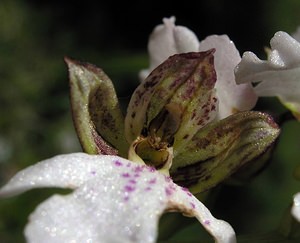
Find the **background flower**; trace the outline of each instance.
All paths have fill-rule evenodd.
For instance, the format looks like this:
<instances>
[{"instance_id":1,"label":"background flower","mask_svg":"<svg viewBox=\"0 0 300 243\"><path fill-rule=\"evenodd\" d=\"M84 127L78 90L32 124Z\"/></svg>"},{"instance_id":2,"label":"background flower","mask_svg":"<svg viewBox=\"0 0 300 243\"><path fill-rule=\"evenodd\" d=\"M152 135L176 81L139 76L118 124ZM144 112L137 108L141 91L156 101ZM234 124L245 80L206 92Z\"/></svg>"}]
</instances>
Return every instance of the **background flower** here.
<instances>
[{"instance_id":1,"label":"background flower","mask_svg":"<svg viewBox=\"0 0 300 243\"><path fill-rule=\"evenodd\" d=\"M236 68L235 72L237 81L237 83L258 83L255 87L255 91L258 96L277 96L280 100L288 109L292 111L296 118L300 121L300 43L285 32L281 31L275 33L274 37L270 40L271 50L267 61L261 61L253 52L244 52L242 60Z\"/></svg>"}]
</instances>

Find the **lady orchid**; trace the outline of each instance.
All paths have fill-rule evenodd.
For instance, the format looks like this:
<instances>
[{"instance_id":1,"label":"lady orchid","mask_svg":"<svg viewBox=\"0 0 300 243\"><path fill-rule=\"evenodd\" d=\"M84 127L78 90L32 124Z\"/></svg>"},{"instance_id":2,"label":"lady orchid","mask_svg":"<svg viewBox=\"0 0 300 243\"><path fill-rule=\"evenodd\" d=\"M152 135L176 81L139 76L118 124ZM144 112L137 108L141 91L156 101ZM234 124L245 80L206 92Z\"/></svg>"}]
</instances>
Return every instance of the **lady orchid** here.
<instances>
[{"instance_id":1,"label":"lady orchid","mask_svg":"<svg viewBox=\"0 0 300 243\"><path fill-rule=\"evenodd\" d=\"M164 211L175 210L180 211L189 216L195 216L218 242L235 242L234 230L226 223L212 217L208 209L183 186L187 186L195 193L200 193L223 181L239 168L263 154L278 136L279 130L277 126L268 115L257 112L238 113L218 122L211 122L216 114L217 101L214 88L216 77L214 66L214 49L203 52L196 52L174 55L157 67L135 91L129 104L127 115L123 119L112 83L102 70L90 64L81 63L67 58L70 76L71 102L75 126L84 150L88 153L96 155L78 154L62 155L39 163L20 172L0 191L0 197L13 195L37 187L59 187L75 189L72 194L65 196L54 196L42 203L30 217L30 221L25 230L26 239L31 242L39 242L45 239L50 242L57 242L73 240L82 241L87 240L99 242L154 242L157 236L157 226L159 217ZM128 150L128 160L115 155L125 156Z\"/></svg>"},{"instance_id":2,"label":"lady orchid","mask_svg":"<svg viewBox=\"0 0 300 243\"><path fill-rule=\"evenodd\" d=\"M164 212L177 211L187 216L194 216L214 238L216 242L232 243L236 242L235 232L227 222L214 218L208 209L195 197L221 183L243 169L249 174L261 169L265 162L262 157L270 152L273 144L279 134L279 127L268 114L249 110L256 104L258 85L254 89L250 83L254 80L246 78L245 84L235 84L234 68L242 60L233 43L227 36L210 36L200 43L194 33L185 27L174 25L175 18L164 19L164 24L156 27L149 39L150 69L139 73L143 80L134 92L129 103L126 115L122 113L112 81L101 69L93 65L65 58L69 71L72 113L75 127L84 152L58 156L42 161L19 172L4 186L0 189L0 197L12 196L34 188L47 187L73 188L73 192L67 195L54 195L39 205L31 215L25 230L26 239L30 242L156 242L159 218ZM300 196L298 192L294 198L291 215L300 222ZM249 73L243 58L236 75ZM277 50L272 56L282 65ZM259 65L257 70L262 70ZM265 63L263 67L270 65Z\"/></svg>"}]
</instances>

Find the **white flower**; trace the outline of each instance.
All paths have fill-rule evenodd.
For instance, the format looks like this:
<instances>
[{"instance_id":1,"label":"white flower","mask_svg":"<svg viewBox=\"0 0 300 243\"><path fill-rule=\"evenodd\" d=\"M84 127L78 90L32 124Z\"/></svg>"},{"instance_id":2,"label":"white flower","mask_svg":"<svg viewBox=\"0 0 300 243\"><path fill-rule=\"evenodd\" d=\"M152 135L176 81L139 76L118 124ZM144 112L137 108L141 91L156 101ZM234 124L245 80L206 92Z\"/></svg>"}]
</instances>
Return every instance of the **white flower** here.
<instances>
[{"instance_id":1,"label":"white flower","mask_svg":"<svg viewBox=\"0 0 300 243\"><path fill-rule=\"evenodd\" d=\"M170 178L147 166L134 163L130 161L116 156L100 155L89 155L82 153L76 153L67 155L61 155L38 163L21 171L10 180L0 191L0 197L12 196L34 188L49 187L69 188L74 189L73 193L66 195L54 195L38 206L31 216L25 230L25 235L28 242L123 242L155 242L157 235L157 230L159 218L163 212L170 210L180 211L189 216L195 216L211 235L215 238L216 242L235 242L235 233L229 224L223 221L215 219L207 208L186 189L174 184Z\"/></svg>"},{"instance_id":2,"label":"white flower","mask_svg":"<svg viewBox=\"0 0 300 243\"><path fill-rule=\"evenodd\" d=\"M215 57L215 67L217 75L216 89L219 102L219 111L218 118L221 119L230 115L237 111L244 111L252 109L256 103L257 97L253 90L251 84L245 84L237 85L235 81L234 72L234 68L241 60L240 55L233 42L225 35L213 35L200 42L195 34L187 28L182 26L175 26L175 17L163 19L164 24L157 26L149 37L148 50L150 58L150 65L149 69L141 71L139 75L141 80L144 80L152 70L170 56L177 53L189 52L206 51L213 48L216 48Z\"/></svg>"},{"instance_id":3,"label":"white flower","mask_svg":"<svg viewBox=\"0 0 300 243\"><path fill-rule=\"evenodd\" d=\"M243 83L260 82L254 87L255 91L258 96L277 96L286 107L291 110L298 120L300 120L300 43L288 34L281 31L276 33L270 42L271 50L267 61L260 60L253 52L245 52L240 63L236 68L235 72L237 83ZM299 34L295 33L297 37Z\"/></svg>"}]
</instances>

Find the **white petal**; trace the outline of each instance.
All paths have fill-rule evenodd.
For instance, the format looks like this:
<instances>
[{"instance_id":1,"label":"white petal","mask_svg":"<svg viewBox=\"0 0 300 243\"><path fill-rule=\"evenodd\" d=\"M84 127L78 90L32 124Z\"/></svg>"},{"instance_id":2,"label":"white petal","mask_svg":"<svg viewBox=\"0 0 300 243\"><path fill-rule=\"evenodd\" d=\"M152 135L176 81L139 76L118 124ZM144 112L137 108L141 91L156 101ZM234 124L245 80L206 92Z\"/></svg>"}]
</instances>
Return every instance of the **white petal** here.
<instances>
[{"instance_id":1,"label":"white petal","mask_svg":"<svg viewBox=\"0 0 300 243\"><path fill-rule=\"evenodd\" d=\"M293 204L291 212L295 219L300 222L300 193L297 193L294 197Z\"/></svg>"},{"instance_id":2,"label":"white petal","mask_svg":"<svg viewBox=\"0 0 300 243\"><path fill-rule=\"evenodd\" d=\"M139 77L142 81L148 76L151 71L173 54L189 52L198 50L199 42L196 36L192 31L187 28L183 26L175 26L175 16L170 18L164 18L162 24L155 27L149 38L148 46L148 50L150 58L150 65L149 69L140 71Z\"/></svg>"},{"instance_id":3,"label":"white petal","mask_svg":"<svg viewBox=\"0 0 300 243\"><path fill-rule=\"evenodd\" d=\"M255 88L255 91L258 96L277 96L285 106L293 112L296 117L300 120L300 43L284 32L277 32L271 40L271 47L273 48L270 54L268 61L262 61L254 54L250 52L244 53L243 58L236 68L235 72L237 83L260 82Z\"/></svg>"},{"instance_id":4,"label":"white petal","mask_svg":"<svg viewBox=\"0 0 300 243\"><path fill-rule=\"evenodd\" d=\"M73 193L65 196L53 196L38 206L34 213L30 216L30 220L25 231L26 239L31 242L155 242L157 235L158 219L165 210L177 209L191 216L195 216L215 238L217 242L235 242L235 233L228 223L214 218L210 213L208 209L189 192L173 183L171 179L146 166L137 165L127 160L114 156L94 156L83 154L70 154L56 157L39 163L17 174L5 187L0 190L0 197L35 187L50 186L70 187L68 183L72 183L72 187L78 187Z\"/></svg>"},{"instance_id":5,"label":"white petal","mask_svg":"<svg viewBox=\"0 0 300 243\"><path fill-rule=\"evenodd\" d=\"M38 163L19 172L0 190L0 197L12 196L13 195L18 194L30 189L44 187L56 187L73 189L77 188L93 177L94 170L103 175L109 169L108 166L103 167L101 163L96 163L94 158L83 153L75 153L71 155L61 155L45 160L41 163ZM111 164L111 160L107 158L106 161L107 165Z\"/></svg>"},{"instance_id":6,"label":"white petal","mask_svg":"<svg viewBox=\"0 0 300 243\"><path fill-rule=\"evenodd\" d=\"M258 58L254 53L250 52L246 52L244 53L241 61L236 68L235 72L237 83L257 82L261 80L262 76L257 76L265 73L268 75L270 71L274 71L287 70L299 67L300 65L300 43L284 32L277 32L274 36L270 41L272 49L268 61L263 61Z\"/></svg>"},{"instance_id":7,"label":"white petal","mask_svg":"<svg viewBox=\"0 0 300 243\"><path fill-rule=\"evenodd\" d=\"M272 50L276 50L282 61L285 65L286 68L291 68L297 66L299 66L300 62L300 43L293 38L288 34L286 32L280 31L275 33L274 37L271 39L270 43Z\"/></svg>"},{"instance_id":8,"label":"white petal","mask_svg":"<svg viewBox=\"0 0 300 243\"><path fill-rule=\"evenodd\" d=\"M217 75L217 80L216 84L217 96L219 100L219 119L225 118L230 115L235 111L244 111L252 109L256 103L257 97L250 83L237 85L235 81L234 70L235 66L241 61L240 55L233 42L229 39L227 35L212 35L200 42L199 51L204 51L212 48L216 49L214 62Z\"/></svg>"}]
</instances>

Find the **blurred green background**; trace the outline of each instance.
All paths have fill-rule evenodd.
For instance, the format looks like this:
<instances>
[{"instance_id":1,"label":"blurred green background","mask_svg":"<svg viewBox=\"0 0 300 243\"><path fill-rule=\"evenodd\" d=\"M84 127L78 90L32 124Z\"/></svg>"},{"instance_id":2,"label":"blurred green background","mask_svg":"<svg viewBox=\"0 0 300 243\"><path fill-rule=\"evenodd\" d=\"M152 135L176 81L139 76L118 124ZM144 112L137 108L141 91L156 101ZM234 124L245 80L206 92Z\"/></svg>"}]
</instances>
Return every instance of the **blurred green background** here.
<instances>
[{"instance_id":1,"label":"blurred green background","mask_svg":"<svg viewBox=\"0 0 300 243\"><path fill-rule=\"evenodd\" d=\"M200 40L211 34L227 34L235 43L240 52L251 50L264 59L264 47L269 45L269 40L277 30L281 30L292 33L300 23L300 1L295 0L275 1L268 0L236 1L215 0L203 1L187 1L176 3L172 1L125 1L121 2L109 1L76 1L0 0L0 185L4 184L9 178L19 170L38 161L58 154L81 151L73 126L69 108L69 95L67 70L63 60L64 56L94 63L103 69L113 80L124 110L132 92L139 82L137 77L138 71L148 66L147 47L148 36L155 26L161 23L162 17L176 16L177 24L187 26L195 32ZM293 179L292 174L297 165L300 165L300 124L294 121L285 124L270 166L252 182L242 187L227 186L222 188L215 204L210 206L215 215L229 221L240 235L267 231L276 228L284 211L290 204L292 195L300 189L300 183ZM24 242L22 231L29 215L36 205L57 190L35 190L17 197L0 201L0 242ZM257 109L265 109L277 115L285 111L276 99L264 99L258 104ZM174 238L186 242L193 242L200 234L197 226L188 227Z\"/></svg>"}]
</instances>

